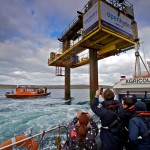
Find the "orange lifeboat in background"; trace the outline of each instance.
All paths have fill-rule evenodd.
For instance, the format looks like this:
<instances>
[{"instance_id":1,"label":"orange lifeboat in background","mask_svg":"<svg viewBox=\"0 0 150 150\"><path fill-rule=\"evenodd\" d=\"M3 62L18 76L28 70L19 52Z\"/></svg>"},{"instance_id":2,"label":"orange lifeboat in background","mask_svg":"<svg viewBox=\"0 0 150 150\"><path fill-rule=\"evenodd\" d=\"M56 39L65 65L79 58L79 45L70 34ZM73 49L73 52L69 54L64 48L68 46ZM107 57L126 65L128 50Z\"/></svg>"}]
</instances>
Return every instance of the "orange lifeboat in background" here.
<instances>
[{"instance_id":1,"label":"orange lifeboat in background","mask_svg":"<svg viewBox=\"0 0 150 150\"><path fill-rule=\"evenodd\" d=\"M51 92L47 92L47 88L46 87L42 88L29 86L19 86L16 88L16 92L14 94L14 91L10 92L6 92L5 95L7 98L21 99L21 98L25 99L23 98L35 98L47 96L51 94Z\"/></svg>"}]
</instances>

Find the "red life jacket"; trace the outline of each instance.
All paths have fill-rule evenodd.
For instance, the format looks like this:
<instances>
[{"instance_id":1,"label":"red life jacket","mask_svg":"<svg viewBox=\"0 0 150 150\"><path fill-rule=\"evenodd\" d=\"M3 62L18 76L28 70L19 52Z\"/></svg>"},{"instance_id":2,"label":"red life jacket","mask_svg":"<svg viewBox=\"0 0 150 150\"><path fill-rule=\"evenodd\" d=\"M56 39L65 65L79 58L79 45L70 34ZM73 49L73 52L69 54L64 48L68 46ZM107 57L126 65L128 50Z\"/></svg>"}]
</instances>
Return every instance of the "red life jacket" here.
<instances>
[{"instance_id":1,"label":"red life jacket","mask_svg":"<svg viewBox=\"0 0 150 150\"><path fill-rule=\"evenodd\" d=\"M113 109L118 107L119 105L120 104L111 105L113 104L106 106L105 108Z\"/></svg>"},{"instance_id":2,"label":"red life jacket","mask_svg":"<svg viewBox=\"0 0 150 150\"><path fill-rule=\"evenodd\" d=\"M141 116L150 117L150 112L145 112L147 111L143 112L139 112L135 115L137 116Z\"/></svg>"},{"instance_id":3,"label":"red life jacket","mask_svg":"<svg viewBox=\"0 0 150 150\"><path fill-rule=\"evenodd\" d=\"M75 130L72 130L70 133L70 137L74 137L77 136L77 129L78 129L80 125L78 123L75 127Z\"/></svg>"},{"instance_id":4,"label":"red life jacket","mask_svg":"<svg viewBox=\"0 0 150 150\"><path fill-rule=\"evenodd\" d=\"M70 137L74 137L78 135L77 134L73 129L70 134Z\"/></svg>"},{"instance_id":5,"label":"red life jacket","mask_svg":"<svg viewBox=\"0 0 150 150\"><path fill-rule=\"evenodd\" d=\"M124 110L126 113L126 111L129 112L134 112L135 110L135 108L133 104L132 106Z\"/></svg>"}]
</instances>

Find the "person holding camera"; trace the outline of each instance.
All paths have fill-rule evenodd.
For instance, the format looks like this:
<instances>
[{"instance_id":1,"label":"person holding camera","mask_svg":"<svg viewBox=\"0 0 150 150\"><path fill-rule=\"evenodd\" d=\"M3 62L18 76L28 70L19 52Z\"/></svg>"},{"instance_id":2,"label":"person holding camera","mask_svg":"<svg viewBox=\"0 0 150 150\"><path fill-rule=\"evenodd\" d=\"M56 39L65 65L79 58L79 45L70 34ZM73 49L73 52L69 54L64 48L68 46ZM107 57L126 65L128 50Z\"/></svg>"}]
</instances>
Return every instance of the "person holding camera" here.
<instances>
[{"instance_id":1,"label":"person holding camera","mask_svg":"<svg viewBox=\"0 0 150 150\"><path fill-rule=\"evenodd\" d=\"M123 109L122 105L118 100L114 100L114 98L115 96L113 91L109 89L107 89L103 92L102 93L101 88L99 88L96 92L96 94L92 102L91 107L92 111L99 117L100 117L101 124L100 139L102 143L102 150L119 150L123 149L123 147L120 136L120 132L122 131L123 127L122 121L123 119ZM99 105L99 98L100 94L104 100L104 101L101 102L101 105Z\"/></svg>"},{"instance_id":2,"label":"person holding camera","mask_svg":"<svg viewBox=\"0 0 150 150\"><path fill-rule=\"evenodd\" d=\"M62 150L84 150L82 149L91 150L97 150L97 145L95 139L98 133L98 128L96 124L90 116L90 114L85 112L78 112L77 115L69 125L69 131L70 135L68 139L62 148Z\"/></svg>"}]
</instances>

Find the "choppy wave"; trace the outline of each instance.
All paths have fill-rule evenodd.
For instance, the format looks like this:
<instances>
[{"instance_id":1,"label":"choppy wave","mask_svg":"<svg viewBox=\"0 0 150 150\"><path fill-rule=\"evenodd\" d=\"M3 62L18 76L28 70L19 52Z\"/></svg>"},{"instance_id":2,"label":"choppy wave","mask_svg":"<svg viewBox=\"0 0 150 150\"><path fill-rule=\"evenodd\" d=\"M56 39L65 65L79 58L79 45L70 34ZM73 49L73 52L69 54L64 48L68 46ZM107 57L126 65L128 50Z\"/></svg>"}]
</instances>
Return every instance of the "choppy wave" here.
<instances>
[{"instance_id":1,"label":"choppy wave","mask_svg":"<svg viewBox=\"0 0 150 150\"><path fill-rule=\"evenodd\" d=\"M59 124L68 124L68 123L76 114L76 112L81 111L89 111L92 116L93 114L90 109L89 102L89 90L85 89L81 90L76 89L72 89L72 97L70 102L65 102L64 99L64 90L62 89L53 89L49 90L52 94L46 98L21 100L7 99L5 96L5 92L10 91L10 89L6 90L1 90L0 93L0 143L7 139L11 138L18 135L31 135L36 134L42 131L55 126Z\"/></svg>"}]
</instances>

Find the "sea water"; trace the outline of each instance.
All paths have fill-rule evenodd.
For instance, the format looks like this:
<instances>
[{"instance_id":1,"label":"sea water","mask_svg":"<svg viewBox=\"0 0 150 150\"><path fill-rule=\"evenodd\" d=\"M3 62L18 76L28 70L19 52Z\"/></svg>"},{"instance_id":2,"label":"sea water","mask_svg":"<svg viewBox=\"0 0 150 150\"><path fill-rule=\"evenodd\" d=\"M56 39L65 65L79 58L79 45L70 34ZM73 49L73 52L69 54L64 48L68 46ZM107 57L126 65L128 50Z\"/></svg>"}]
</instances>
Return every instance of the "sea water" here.
<instances>
[{"instance_id":1,"label":"sea water","mask_svg":"<svg viewBox=\"0 0 150 150\"><path fill-rule=\"evenodd\" d=\"M51 128L60 124L65 124L67 125L76 115L77 111L82 111L89 112L92 117L94 115L90 108L89 89L71 89L71 101L70 103L66 103L64 99L64 89L48 89L48 92L51 92L51 95L46 97L33 99L15 99L7 98L5 97L5 93L11 91L11 89L0 89L0 143L15 136L22 135L33 135L41 132Z\"/></svg>"}]
</instances>

